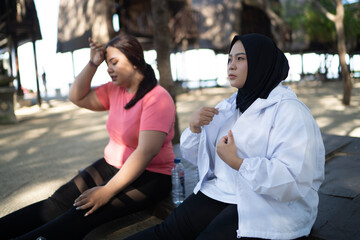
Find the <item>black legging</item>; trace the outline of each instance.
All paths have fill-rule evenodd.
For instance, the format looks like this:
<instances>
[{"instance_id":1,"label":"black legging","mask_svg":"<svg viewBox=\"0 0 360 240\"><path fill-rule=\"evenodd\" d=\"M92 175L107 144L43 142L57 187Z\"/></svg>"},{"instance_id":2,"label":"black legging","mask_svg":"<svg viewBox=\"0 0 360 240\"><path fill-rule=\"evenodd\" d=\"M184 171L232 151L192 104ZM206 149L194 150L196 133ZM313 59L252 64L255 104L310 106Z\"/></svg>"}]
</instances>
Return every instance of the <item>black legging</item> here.
<instances>
[{"instance_id":1,"label":"black legging","mask_svg":"<svg viewBox=\"0 0 360 240\"><path fill-rule=\"evenodd\" d=\"M238 218L237 209L237 205L224 203L210 198L199 191L196 195L192 194L169 215L162 223L126 238L125 240L186 240L233 240L237 239ZM301 237L296 240L302 240L307 239L306 237ZM240 238L243 239L259 239L257 238Z\"/></svg>"},{"instance_id":2,"label":"black legging","mask_svg":"<svg viewBox=\"0 0 360 240\"><path fill-rule=\"evenodd\" d=\"M50 240L57 239L82 239L89 232L93 229L102 224L137 211L144 209L154 204L168 195L171 190L171 176L162 174L145 171L139 178L117 195L107 204L103 206L89 216L83 217L87 210L76 210L73 206L74 201L80 194L86 190L96 186L103 185L107 182L117 173L118 169L106 163L103 157L90 166L80 171L78 175L58 189L52 196L45 200L35 203L10 214L0 219L1 239L9 239L19 237L15 239L35 239L40 236L44 237Z\"/></svg>"}]
</instances>

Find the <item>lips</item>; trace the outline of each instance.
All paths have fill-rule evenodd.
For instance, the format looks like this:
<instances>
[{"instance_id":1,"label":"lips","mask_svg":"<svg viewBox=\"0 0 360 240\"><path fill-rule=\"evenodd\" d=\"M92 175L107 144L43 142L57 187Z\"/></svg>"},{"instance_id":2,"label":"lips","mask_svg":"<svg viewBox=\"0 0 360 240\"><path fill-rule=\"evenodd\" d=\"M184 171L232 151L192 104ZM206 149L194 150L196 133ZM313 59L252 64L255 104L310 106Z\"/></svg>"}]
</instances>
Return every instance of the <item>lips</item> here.
<instances>
[{"instance_id":1,"label":"lips","mask_svg":"<svg viewBox=\"0 0 360 240\"><path fill-rule=\"evenodd\" d=\"M229 73L228 78L232 80L232 79L236 78L236 75L230 74Z\"/></svg>"}]
</instances>

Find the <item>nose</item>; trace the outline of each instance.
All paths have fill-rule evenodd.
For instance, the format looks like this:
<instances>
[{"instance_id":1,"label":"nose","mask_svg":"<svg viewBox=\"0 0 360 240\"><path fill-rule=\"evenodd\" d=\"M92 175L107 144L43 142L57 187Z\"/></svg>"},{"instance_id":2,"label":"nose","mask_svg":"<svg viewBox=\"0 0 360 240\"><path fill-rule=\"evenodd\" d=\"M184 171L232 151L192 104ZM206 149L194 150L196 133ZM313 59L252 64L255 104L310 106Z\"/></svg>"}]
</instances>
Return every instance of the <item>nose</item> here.
<instances>
[{"instance_id":1,"label":"nose","mask_svg":"<svg viewBox=\"0 0 360 240\"><path fill-rule=\"evenodd\" d=\"M109 74L114 71L112 69L110 66L111 65L108 65L107 71Z\"/></svg>"},{"instance_id":2,"label":"nose","mask_svg":"<svg viewBox=\"0 0 360 240\"><path fill-rule=\"evenodd\" d=\"M234 70L236 67L236 66L232 60L228 65L228 69L230 70Z\"/></svg>"}]
</instances>

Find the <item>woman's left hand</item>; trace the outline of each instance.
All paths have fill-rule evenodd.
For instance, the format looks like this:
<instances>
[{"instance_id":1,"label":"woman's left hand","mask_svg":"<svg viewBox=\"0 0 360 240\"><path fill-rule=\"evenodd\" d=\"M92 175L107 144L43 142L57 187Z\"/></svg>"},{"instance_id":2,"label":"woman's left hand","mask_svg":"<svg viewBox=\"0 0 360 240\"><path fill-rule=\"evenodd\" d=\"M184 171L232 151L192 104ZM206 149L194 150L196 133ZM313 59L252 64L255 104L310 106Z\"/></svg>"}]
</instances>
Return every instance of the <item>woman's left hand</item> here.
<instances>
[{"instance_id":1,"label":"woman's left hand","mask_svg":"<svg viewBox=\"0 0 360 240\"><path fill-rule=\"evenodd\" d=\"M75 206L77 210L82 210L90 208L90 210L86 212L84 216L88 216L107 203L111 198L112 197L104 186L99 186L91 188L85 191L75 200L74 205Z\"/></svg>"},{"instance_id":2,"label":"woman's left hand","mask_svg":"<svg viewBox=\"0 0 360 240\"><path fill-rule=\"evenodd\" d=\"M237 151L232 132L230 129L227 135L221 138L217 145L217 152L220 158L227 164L234 169L237 170L239 169L243 161L243 159L238 157L237 155Z\"/></svg>"}]
</instances>

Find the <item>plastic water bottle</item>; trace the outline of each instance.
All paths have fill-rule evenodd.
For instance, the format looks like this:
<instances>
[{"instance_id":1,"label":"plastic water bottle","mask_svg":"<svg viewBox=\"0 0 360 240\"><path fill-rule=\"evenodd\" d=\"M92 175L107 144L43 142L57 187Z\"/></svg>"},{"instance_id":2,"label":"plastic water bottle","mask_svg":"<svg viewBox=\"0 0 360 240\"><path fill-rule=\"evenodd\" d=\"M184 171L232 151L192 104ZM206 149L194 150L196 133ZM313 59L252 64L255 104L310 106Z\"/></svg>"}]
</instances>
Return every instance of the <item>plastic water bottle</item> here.
<instances>
[{"instance_id":1,"label":"plastic water bottle","mask_svg":"<svg viewBox=\"0 0 360 240\"><path fill-rule=\"evenodd\" d=\"M182 163L180 158L175 158L174 163L174 165L172 169L172 197L173 203L177 206L183 202L185 198L185 190L184 167Z\"/></svg>"}]
</instances>

